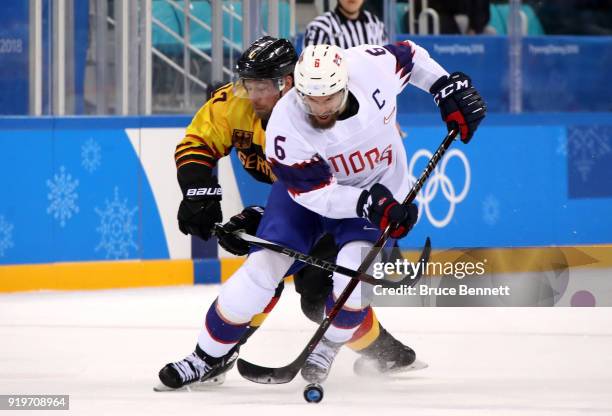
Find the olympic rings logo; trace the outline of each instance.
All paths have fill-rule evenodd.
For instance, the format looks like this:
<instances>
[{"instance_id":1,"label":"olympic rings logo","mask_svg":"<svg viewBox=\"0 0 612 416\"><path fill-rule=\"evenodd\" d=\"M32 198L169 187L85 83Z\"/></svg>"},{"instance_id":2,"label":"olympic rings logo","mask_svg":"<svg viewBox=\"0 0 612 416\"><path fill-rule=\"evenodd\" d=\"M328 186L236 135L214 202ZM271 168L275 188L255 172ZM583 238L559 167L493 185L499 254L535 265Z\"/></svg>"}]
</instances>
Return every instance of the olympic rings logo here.
<instances>
[{"instance_id":1,"label":"olympic rings logo","mask_svg":"<svg viewBox=\"0 0 612 416\"><path fill-rule=\"evenodd\" d=\"M468 159L462 151L458 149L452 149L447 152L431 174L425 185L418 194L416 198L419 209L419 221L424 212L432 225L438 228L443 228L449 224L453 216L456 205L463 201L467 195L469 191L471 179L471 171ZM446 174L446 168L449 162L454 156L462 162L465 173L465 182L460 193L458 195L451 180ZM435 218L431 211L430 204L436 197L440 188L444 197L449 203L449 209L446 215L441 219ZM424 158L428 161L432 158L433 154L429 151L425 149L421 149L413 154L409 164L409 180L411 184L416 183L417 179L413 174L415 165L420 158Z\"/></svg>"}]
</instances>

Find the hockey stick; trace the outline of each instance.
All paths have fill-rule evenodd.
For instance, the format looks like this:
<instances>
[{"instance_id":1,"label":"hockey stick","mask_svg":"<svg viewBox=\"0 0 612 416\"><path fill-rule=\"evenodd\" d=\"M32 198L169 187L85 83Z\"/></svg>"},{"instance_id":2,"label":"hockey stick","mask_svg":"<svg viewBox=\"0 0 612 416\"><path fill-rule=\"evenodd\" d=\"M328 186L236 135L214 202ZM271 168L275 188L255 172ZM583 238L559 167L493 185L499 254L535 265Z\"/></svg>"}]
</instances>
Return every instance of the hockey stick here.
<instances>
[{"instance_id":1,"label":"hockey stick","mask_svg":"<svg viewBox=\"0 0 612 416\"><path fill-rule=\"evenodd\" d=\"M365 273L360 273L356 271L316 257L304 254L300 252L248 234L244 232L233 232L234 235L251 245L259 247L293 258L303 263L308 264L327 271L339 273L366 283L373 285L377 285L386 282L393 286L397 285L404 284L409 280L413 279L417 276L413 267L412 273L406 275L399 281L393 281L382 279L377 279L372 275ZM218 236L228 232L219 224L214 224L214 233ZM421 258L425 255L428 239L422 251Z\"/></svg>"},{"instance_id":2,"label":"hockey stick","mask_svg":"<svg viewBox=\"0 0 612 416\"><path fill-rule=\"evenodd\" d=\"M358 281L353 278L338 298L332 308L299 356L292 362L284 367L276 368L263 367L238 358L237 366L239 373L245 378L251 381L264 384L281 384L291 382L303 366L307 358L322 338L335 317L339 312L357 285ZM413 201L434 169L459 132L453 129L446 136L437 150L429 161L420 177L402 203L407 204ZM384 245L389 236L393 224L389 224L380 236L361 264L357 271L362 273L369 268Z\"/></svg>"},{"instance_id":3,"label":"hockey stick","mask_svg":"<svg viewBox=\"0 0 612 416\"><path fill-rule=\"evenodd\" d=\"M431 254L431 242L429 237L427 237L417 264L421 264L421 267L415 270L413 263L412 266L412 272L405 275L400 280L393 281L386 279L379 279L376 284L378 285L382 284L386 288L398 288L403 285L407 285L410 287L414 287L423 275Z\"/></svg>"}]
</instances>

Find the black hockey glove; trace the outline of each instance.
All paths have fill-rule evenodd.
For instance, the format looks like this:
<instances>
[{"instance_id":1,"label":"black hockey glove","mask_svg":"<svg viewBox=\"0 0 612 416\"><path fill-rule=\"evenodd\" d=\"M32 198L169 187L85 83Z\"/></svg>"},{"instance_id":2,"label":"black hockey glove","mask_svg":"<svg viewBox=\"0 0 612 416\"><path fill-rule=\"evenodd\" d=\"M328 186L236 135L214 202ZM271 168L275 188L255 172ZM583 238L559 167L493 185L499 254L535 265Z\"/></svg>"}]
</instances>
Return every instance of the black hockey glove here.
<instances>
[{"instance_id":1,"label":"black hockey glove","mask_svg":"<svg viewBox=\"0 0 612 416\"><path fill-rule=\"evenodd\" d=\"M226 250L235 255L242 256L248 254L249 250L249 244L232 233L236 231L241 231L251 235L255 235L264 212L264 208L259 206L250 206L245 208L242 212L232 217L228 222L223 225L224 230L228 232L218 236L219 244Z\"/></svg>"},{"instance_id":2,"label":"black hockey glove","mask_svg":"<svg viewBox=\"0 0 612 416\"><path fill-rule=\"evenodd\" d=\"M390 236L397 239L405 237L416 222L418 217L418 207L414 204L404 205L395 200L391 192L383 184L376 184L368 191L363 191L358 201L357 208L357 215L360 217L367 217L371 223L375 225L383 231L389 223L394 223L397 225L391 231Z\"/></svg>"},{"instance_id":3,"label":"black hockey glove","mask_svg":"<svg viewBox=\"0 0 612 416\"><path fill-rule=\"evenodd\" d=\"M479 124L485 116L486 110L486 105L483 99L473 86L470 78L462 72L455 72L447 76L443 76L434 83L430 89L430 93L434 95L434 100L439 107L443 121L446 122L448 130L455 129L459 130L462 141L467 144L471 139Z\"/></svg>"},{"instance_id":4,"label":"black hockey glove","mask_svg":"<svg viewBox=\"0 0 612 416\"><path fill-rule=\"evenodd\" d=\"M214 224L222 221L222 214L220 202L222 198L222 190L217 180L217 176L210 176L206 181L201 183L196 186L189 186L184 189L184 198L181 202L177 217L180 231L186 234L190 234L201 238L207 241L211 236L211 232Z\"/></svg>"}]
</instances>

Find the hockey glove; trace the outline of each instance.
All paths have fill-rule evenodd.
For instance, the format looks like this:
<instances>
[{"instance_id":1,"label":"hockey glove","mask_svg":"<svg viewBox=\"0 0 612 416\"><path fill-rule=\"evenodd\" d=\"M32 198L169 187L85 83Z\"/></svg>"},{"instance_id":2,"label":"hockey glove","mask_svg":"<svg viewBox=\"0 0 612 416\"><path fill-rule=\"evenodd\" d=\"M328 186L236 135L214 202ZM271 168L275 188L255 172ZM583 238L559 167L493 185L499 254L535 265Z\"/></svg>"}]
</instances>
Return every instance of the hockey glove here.
<instances>
[{"instance_id":1,"label":"hockey glove","mask_svg":"<svg viewBox=\"0 0 612 416\"><path fill-rule=\"evenodd\" d=\"M232 217L228 222L223 225L224 230L228 232L218 236L220 245L229 252L235 255L242 256L248 254L249 250L249 244L232 233L236 231L241 231L251 235L255 235L264 212L264 208L259 206L250 206L245 208L242 212Z\"/></svg>"},{"instance_id":2,"label":"hockey glove","mask_svg":"<svg viewBox=\"0 0 612 416\"><path fill-rule=\"evenodd\" d=\"M471 139L479 124L485 116L486 110L486 105L483 99L473 86L470 78L462 72L456 72L448 76L443 76L434 83L430 89L430 93L434 95L434 100L439 107L443 121L446 122L448 130L455 129L459 130L462 141L467 144Z\"/></svg>"},{"instance_id":3,"label":"hockey glove","mask_svg":"<svg viewBox=\"0 0 612 416\"><path fill-rule=\"evenodd\" d=\"M222 198L222 190L217 180L217 176L210 176L206 181L201 183L196 186L192 186L184 188L184 198L181 202L177 217L180 231L186 234L190 234L201 238L207 241L211 236L211 232L214 224L222 221L222 214L220 202Z\"/></svg>"},{"instance_id":4,"label":"hockey glove","mask_svg":"<svg viewBox=\"0 0 612 416\"><path fill-rule=\"evenodd\" d=\"M391 192L383 184L376 184L368 191L363 191L358 201L357 210L357 215L361 217L367 217L371 223L375 225L383 231L390 222L396 224L392 230L390 236L397 239L405 237L416 222L418 217L418 207L414 204L404 205L395 200Z\"/></svg>"}]
</instances>

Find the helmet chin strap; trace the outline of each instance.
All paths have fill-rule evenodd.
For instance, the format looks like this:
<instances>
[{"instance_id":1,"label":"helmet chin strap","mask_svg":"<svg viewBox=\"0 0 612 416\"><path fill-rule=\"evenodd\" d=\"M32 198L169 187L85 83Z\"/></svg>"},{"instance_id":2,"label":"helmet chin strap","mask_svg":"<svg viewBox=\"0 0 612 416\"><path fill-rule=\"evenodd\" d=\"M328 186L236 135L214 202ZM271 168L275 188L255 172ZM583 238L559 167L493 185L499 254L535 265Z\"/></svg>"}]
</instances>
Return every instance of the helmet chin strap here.
<instances>
[{"instance_id":1,"label":"helmet chin strap","mask_svg":"<svg viewBox=\"0 0 612 416\"><path fill-rule=\"evenodd\" d=\"M344 93L342 101L339 108L338 113L341 114L344 110L345 109L348 98L348 89L345 85L344 89Z\"/></svg>"},{"instance_id":2,"label":"helmet chin strap","mask_svg":"<svg viewBox=\"0 0 612 416\"><path fill-rule=\"evenodd\" d=\"M285 86L285 82L283 79L282 83L282 87L279 91L279 99L282 98L283 94L283 91Z\"/></svg>"}]
</instances>

